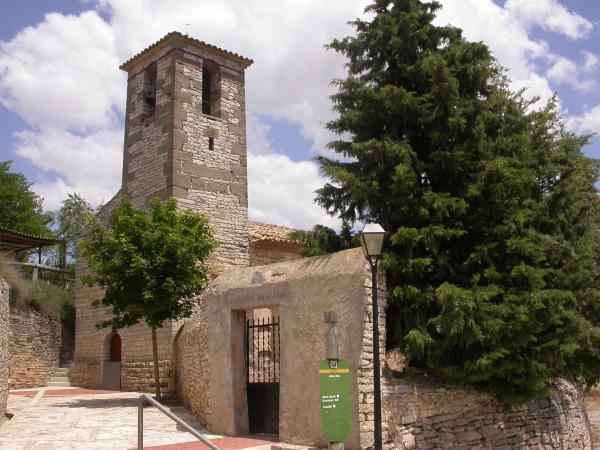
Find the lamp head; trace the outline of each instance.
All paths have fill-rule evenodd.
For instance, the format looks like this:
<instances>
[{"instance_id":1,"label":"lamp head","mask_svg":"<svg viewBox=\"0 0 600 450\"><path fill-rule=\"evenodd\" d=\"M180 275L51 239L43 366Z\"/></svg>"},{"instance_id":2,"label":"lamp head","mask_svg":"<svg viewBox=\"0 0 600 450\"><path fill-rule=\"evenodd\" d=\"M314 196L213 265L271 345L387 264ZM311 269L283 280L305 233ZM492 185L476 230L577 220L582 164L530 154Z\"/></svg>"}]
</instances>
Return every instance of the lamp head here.
<instances>
[{"instance_id":1,"label":"lamp head","mask_svg":"<svg viewBox=\"0 0 600 450\"><path fill-rule=\"evenodd\" d=\"M359 237L360 242L365 256L369 261L377 261L381 255L385 234L385 230L378 224L374 223L370 223L365 225Z\"/></svg>"}]
</instances>

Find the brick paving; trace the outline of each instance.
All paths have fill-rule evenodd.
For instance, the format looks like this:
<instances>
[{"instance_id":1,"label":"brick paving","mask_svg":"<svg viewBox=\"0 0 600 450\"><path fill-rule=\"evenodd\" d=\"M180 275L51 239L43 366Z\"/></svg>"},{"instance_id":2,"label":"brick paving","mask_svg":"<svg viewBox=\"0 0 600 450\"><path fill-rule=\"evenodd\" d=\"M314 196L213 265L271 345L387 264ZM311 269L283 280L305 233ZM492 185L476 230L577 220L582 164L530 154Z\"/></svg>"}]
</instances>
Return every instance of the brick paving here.
<instances>
[{"instance_id":1,"label":"brick paving","mask_svg":"<svg viewBox=\"0 0 600 450\"><path fill-rule=\"evenodd\" d=\"M238 450L242 449L253 450L270 450L271 446L274 442L257 439L236 437L236 438L223 437L211 439L212 442L223 450ZM159 450L205 450L209 448L200 442L199 441L148 447L144 445L144 449Z\"/></svg>"},{"instance_id":2,"label":"brick paving","mask_svg":"<svg viewBox=\"0 0 600 450\"><path fill-rule=\"evenodd\" d=\"M11 391L9 398L8 409L15 414L11 420L4 423L0 428L0 448L4 450L54 450L123 449L136 448L137 440L137 403L138 393L102 391L79 389L62 389L43 388L32 390L21 390ZM145 448L154 449L205 449L190 433L184 431L154 407L147 407L144 411L144 440ZM228 438L207 434L207 437L226 450L236 450L246 448L253 448L263 450L270 448L270 442L260 439L238 438ZM169 406L172 411L201 433L207 433L191 413L181 406Z\"/></svg>"}]
</instances>

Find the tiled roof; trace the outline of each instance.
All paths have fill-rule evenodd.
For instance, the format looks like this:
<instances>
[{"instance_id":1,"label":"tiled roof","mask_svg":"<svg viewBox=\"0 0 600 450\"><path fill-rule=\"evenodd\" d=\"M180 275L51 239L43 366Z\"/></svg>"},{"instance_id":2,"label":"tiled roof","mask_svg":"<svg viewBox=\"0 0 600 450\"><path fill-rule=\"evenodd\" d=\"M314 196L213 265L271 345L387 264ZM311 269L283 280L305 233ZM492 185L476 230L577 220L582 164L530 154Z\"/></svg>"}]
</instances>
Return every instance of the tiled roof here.
<instances>
[{"instance_id":1,"label":"tiled roof","mask_svg":"<svg viewBox=\"0 0 600 450\"><path fill-rule=\"evenodd\" d=\"M290 233L297 230L287 227L276 225L250 221L248 224L249 237L251 242L262 241L284 242L297 244L300 245L300 243L288 237Z\"/></svg>"},{"instance_id":2,"label":"tiled roof","mask_svg":"<svg viewBox=\"0 0 600 450\"><path fill-rule=\"evenodd\" d=\"M0 250L5 251L19 251L43 246L47 246L63 242L63 241L49 237L34 235L26 233L0 226Z\"/></svg>"},{"instance_id":3,"label":"tiled roof","mask_svg":"<svg viewBox=\"0 0 600 450\"><path fill-rule=\"evenodd\" d=\"M204 47L214 52L236 59L245 67L247 67L253 63L253 60L238 54L218 47L188 36L176 31L174 31L169 33L159 40L132 57L121 65L119 69L127 70L127 67L135 60L169 40L173 40L178 39L186 41L190 44Z\"/></svg>"}]
</instances>

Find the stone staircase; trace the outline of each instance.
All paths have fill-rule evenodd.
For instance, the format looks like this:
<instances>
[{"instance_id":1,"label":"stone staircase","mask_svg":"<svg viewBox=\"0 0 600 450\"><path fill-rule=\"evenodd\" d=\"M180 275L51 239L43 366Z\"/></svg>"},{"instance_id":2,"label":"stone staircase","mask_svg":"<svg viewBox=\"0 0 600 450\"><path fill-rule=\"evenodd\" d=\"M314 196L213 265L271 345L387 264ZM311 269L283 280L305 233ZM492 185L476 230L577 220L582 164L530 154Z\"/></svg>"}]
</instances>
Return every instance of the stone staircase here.
<instances>
[{"instance_id":1,"label":"stone staircase","mask_svg":"<svg viewBox=\"0 0 600 450\"><path fill-rule=\"evenodd\" d=\"M68 375L69 373L69 365L65 363L64 367L60 367L56 369L54 375L47 384L48 387L70 387L71 385Z\"/></svg>"}]
</instances>

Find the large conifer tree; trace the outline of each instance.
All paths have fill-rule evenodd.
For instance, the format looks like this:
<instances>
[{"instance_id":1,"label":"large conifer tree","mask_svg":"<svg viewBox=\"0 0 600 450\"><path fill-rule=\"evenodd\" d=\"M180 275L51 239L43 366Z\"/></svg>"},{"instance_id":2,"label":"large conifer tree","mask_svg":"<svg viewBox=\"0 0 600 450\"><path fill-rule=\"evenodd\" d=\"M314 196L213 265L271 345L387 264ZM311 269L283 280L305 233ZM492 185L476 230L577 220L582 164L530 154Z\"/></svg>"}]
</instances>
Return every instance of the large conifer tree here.
<instances>
[{"instance_id":1,"label":"large conifer tree","mask_svg":"<svg viewBox=\"0 0 600 450\"><path fill-rule=\"evenodd\" d=\"M412 365L428 368L448 380L479 385L508 405L544 394L552 378L565 373L594 382L600 372L597 322L598 282L598 196L595 188L599 166L581 152L588 139L565 131L552 100L544 109L524 99L523 92L511 93L505 76L484 44L465 41L457 27L432 25L439 3L414 0L376 0L368 9L371 19L355 21L356 35L335 41L329 46L347 57L347 78L336 81L337 92L332 98L338 116L328 126L341 137L329 145L342 159L318 158L321 169L332 181L316 192L318 204L350 223L370 219L381 223L390 233L384 260L389 282L388 343L405 351Z\"/></svg>"}]
</instances>

